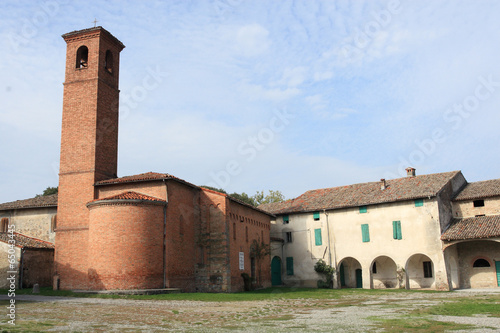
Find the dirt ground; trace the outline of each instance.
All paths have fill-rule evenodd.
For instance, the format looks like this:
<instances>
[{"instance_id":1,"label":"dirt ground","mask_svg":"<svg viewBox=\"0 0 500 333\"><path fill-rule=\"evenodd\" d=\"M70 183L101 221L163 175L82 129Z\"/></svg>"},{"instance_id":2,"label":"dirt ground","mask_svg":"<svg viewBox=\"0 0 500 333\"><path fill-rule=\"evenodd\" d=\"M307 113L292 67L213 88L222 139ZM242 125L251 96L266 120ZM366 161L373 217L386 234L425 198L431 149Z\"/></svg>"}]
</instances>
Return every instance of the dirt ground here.
<instances>
[{"instance_id":1,"label":"dirt ground","mask_svg":"<svg viewBox=\"0 0 500 333\"><path fill-rule=\"evenodd\" d=\"M16 318L16 326L8 325L3 318L1 332L61 332L186 332L223 332L227 331L242 332L368 332L394 332L409 331L442 332L450 329L456 332L500 332L500 317L492 317L485 315L476 315L461 317L418 315L414 314L417 310L451 300L456 297L496 297L500 300L500 294L453 292L455 293L418 293L364 294L345 296L341 298L323 300L307 299L290 300L278 298L264 301L230 302L174 301L57 297L22 295L17 297ZM5 297L0 297L3 309L6 304ZM413 327L411 321L415 321Z\"/></svg>"}]
</instances>

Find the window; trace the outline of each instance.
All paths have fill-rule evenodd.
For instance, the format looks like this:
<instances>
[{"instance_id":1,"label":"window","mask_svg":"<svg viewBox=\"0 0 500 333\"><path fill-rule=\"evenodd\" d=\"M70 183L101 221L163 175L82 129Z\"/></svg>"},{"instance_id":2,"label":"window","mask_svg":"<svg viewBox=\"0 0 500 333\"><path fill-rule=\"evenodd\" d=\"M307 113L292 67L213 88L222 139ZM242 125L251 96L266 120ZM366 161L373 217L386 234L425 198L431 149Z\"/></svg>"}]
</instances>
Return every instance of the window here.
<instances>
[{"instance_id":1,"label":"window","mask_svg":"<svg viewBox=\"0 0 500 333\"><path fill-rule=\"evenodd\" d=\"M415 207L422 207L423 205L423 199L417 199L414 201Z\"/></svg>"},{"instance_id":2,"label":"window","mask_svg":"<svg viewBox=\"0 0 500 333\"><path fill-rule=\"evenodd\" d=\"M320 213L318 212L314 212L313 215L313 219L316 221L320 220Z\"/></svg>"},{"instance_id":3,"label":"window","mask_svg":"<svg viewBox=\"0 0 500 333\"><path fill-rule=\"evenodd\" d=\"M248 226L246 226L245 229L245 234L246 242L248 242Z\"/></svg>"},{"instance_id":4,"label":"window","mask_svg":"<svg viewBox=\"0 0 500 333\"><path fill-rule=\"evenodd\" d=\"M429 261L424 261L423 264L423 268L424 278L432 278L433 275L432 270L432 263Z\"/></svg>"},{"instance_id":5,"label":"window","mask_svg":"<svg viewBox=\"0 0 500 333\"><path fill-rule=\"evenodd\" d=\"M317 246L321 246L322 244L322 238L321 229L319 228L314 230L315 234L315 245Z\"/></svg>"},{"instance_id":6,"label":"window","mask_svg":"<svg viewBox=\"0 0 500 333\"><path fill-rule=\"evenodd\" d=\"M473 206L476 207L483 207L484 205L484 200L482 199L480 200L474 200L473 202Z\"/></svg>"},{"instance_id":7,"label":"window","mask_svg":"<svg viewBox=\"0 0 500 333\"><path fill-rule=\"evenodd\" d=\"M370 242L369 227L369 225L367 224L363 224L361 225L362 235L362 241L365 242Z\"/></svg>"},{"instance_id":8,"label":"window","mask_svg":"<svg viewBox=\"0 0 500 333\"><path fill-rule=\"evenodd\" d=\"M105 60L105 70L110 73L113 73L113 55L111 51L109 50L106 51Z\"/></svg>"},{"instance_id":9,"label":"window","mask_svg":"<svg viewBox=\"0 0 500 333\"><path fill-rule=\"evenodd\" d=\"M55 232L56 231L57 223L57 215L53 215L51 221L51 232Z\"/></svg>"},{"instance_id":10,"label":"window","mask_svg":"<svg viewBox=\"0 0 500 333\"><path fill-rule=\"evenodd\" d=\"M233 222L233 239L236 240L236 223Z\"/></svg>"},{"instance_id":11,"label":"window","mask_svg":"<svg viewBox=\"0 0 500 333\"><path fill-rule=\"evenodd\" d=\"M359 213L367 213L367 206L360 206L359 209Z\"/></svg>"},{"instance_id":12,"label":"window","mask_svg":"<svg viewBox=\"0 0 500 333\"><path fill-rule=\"evenodd\" d=\"M289 222L289 215L284 215L283 218L283 224L288 224Z\"/></svg>"},{"instance_id":13,"label":"window","mask_svg":"<svg viewBox=\"0 0 500 333\"><path fill-rule=\"evenodd\" d=\"M480 258L482 259L478 259L473 263L473 267L477 268L484 267L490 267L490 263L485 259L484 259Z\"/></svg>"},{"instance_id":14,"label":"window","mask_svg":"<svg viewBox=\"0 0 500 333\"><path fill-rule=\"evenodd\" d=\"M292 232L286 232L286 241L287 243L291 243L292 241Z\"/></svg>"},{"instance_id":15,"label":"window","mask_svg":"<svg viewBox=\"0 0 500 333\"><path fill-rule=\"evenodd\" d=\"M399 221L393 221L393 238L398 240L402 240L401 222Z\"/></svg>"},{"instance_id":16,"label":"window","mask_svg":"<svg viewBox=\"0 0 500 333\"><path fill-rule=\"evenodd\" d=\"M78 69L87 68L88 66L88 49L86 46L82 46L78 48L76 58L76 68Z\"/></svg>"},{"instance_id":17,"label":"window","mask_svg":"<svg viewBox=\"0 0 500 333\"><path fill-rule=\"evenodd\" d=\"M372 273L375 274L377 273L377 267L376 262L374 262L372 268Z\"/></svg>"},{"instance_id":18,"label":"window","mask_svg":"<svg viewBox=\"0 0 500 333\"><path fill-rule=\"evenodd\" d=\"M0 232L7 232L8 230L9 219L7 218L3 218L1 219Z\"/></svg>"},{"instance_id":19,"label":"window","mask_svg":"<svg viewBox=\"0 0 500 333\"><path fill-rule=\"evenodd\" d=\"M293 257L287 257L286 260L286 267L287 275L294 275L293 261Z\"/></svg>"}]
</instances>

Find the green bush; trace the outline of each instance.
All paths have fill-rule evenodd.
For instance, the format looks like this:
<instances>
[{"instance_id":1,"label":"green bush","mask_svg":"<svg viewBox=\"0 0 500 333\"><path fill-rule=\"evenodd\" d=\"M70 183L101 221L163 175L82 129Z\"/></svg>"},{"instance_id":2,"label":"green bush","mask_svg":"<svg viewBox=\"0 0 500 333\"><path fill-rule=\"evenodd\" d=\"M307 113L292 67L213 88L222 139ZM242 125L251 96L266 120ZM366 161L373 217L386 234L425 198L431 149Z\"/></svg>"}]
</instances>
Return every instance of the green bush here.
<instances>
[{"instance_id":1,"label":"green bush","mask_svg":"<svg viewBox=\"0 0 500 333\"><path fill-rule=\"evenodd\" d=\"M314 268L316 272L324 276L326 280L318 280L317 284L318 288L330 288L332 287L333 275L335 273L335 269L329 265L328 265L321 259L315 264Z\"/></svg>"}]
</instances>

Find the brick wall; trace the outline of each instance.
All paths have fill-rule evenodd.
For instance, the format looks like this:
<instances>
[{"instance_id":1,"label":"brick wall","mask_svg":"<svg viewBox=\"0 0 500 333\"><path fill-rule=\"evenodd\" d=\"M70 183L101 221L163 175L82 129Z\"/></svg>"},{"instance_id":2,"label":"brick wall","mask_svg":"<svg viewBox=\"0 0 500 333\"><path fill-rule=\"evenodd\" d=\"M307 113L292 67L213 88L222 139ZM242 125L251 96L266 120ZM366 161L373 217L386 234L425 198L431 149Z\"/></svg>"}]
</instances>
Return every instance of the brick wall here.
<instances>
[{"instance_id":1,"label":"brick wall","mask_svg":"<svg viewBox=\"0 0 500 333\"><path fill-rule=\"evenodd\" d=\"M39 284L40 287L48 287L52 286L53 269L54 259L54 249L26 249L23 255L23 265L22 288L32 288L34 284Z\"/></svg>"},{"instance_id":2,"label":"brick wall","mask_svg":"<svg viewBox=\"0 0 500 333\"><path fill-rule=\"evenodd\" d=\"M163 235L164 205L129 202L125 200L119 203L107 204L105 202L90 206L89 253L88 275L91 289L97 290L106 289L134 289L163 288Z\"/></svg>"}]
</instances>

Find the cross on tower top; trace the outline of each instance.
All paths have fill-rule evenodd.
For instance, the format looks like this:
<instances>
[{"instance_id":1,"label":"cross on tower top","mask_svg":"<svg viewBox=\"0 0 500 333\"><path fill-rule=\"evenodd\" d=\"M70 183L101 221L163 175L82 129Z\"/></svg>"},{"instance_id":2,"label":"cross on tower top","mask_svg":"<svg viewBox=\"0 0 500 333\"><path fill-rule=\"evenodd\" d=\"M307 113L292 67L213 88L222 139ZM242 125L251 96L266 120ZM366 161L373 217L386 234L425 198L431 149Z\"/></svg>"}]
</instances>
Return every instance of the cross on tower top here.
<instances>
[{"instance_id":1,"label":"cross on tower top","mask_svg":"<svg viewBox=\"0 0 500 333\"><path fill-rule=\"evenodd\" d=\"M94 24L94 29L96 26L97 22L98 22L96 18L95 18L93 22Z\"/></svg>"}]
</instances>

